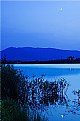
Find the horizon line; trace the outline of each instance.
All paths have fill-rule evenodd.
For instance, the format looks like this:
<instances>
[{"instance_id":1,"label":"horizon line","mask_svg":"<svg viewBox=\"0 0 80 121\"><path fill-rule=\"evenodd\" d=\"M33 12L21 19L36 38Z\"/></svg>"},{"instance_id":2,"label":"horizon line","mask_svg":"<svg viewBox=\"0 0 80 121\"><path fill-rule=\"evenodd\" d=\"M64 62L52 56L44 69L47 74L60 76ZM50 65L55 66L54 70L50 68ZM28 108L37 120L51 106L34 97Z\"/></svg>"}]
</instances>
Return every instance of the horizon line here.
<instances>
[{"instance_id":1,"label":"horizon line","mask_svg":"<svg viewBox=\"0 0 80 121\"><path fill-rule=\"evenodd\" d=\"M69 51L67 50L72 51L80 51L80 50L72 49L64 49L52 47L35 47L29 46L25 46L23 47L8 47L4 49L1 49L0 52L7 49L12 48L17 48L15 49L22 48L38 48L43 49L41 48L48 49L54 49L61 50L65 50Z\"/></svg>"}]
</instances>

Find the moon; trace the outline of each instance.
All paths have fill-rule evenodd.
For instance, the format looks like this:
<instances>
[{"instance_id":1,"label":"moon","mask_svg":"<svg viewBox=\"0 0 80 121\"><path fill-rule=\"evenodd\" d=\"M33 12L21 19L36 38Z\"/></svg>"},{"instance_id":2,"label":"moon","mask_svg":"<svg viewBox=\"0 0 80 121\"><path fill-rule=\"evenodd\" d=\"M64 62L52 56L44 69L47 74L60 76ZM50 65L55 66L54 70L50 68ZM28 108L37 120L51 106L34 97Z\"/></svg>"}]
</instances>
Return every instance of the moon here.
<instances>
[{"instance_id":1,"label":"moon","mask_svg":"<svg viewBox=\"0 0 80 121\"><path fill-rule=\"evenodd\" d=\"M63 11L63 8L60 8L60 11Z\"/></svg>"}]
</instances>

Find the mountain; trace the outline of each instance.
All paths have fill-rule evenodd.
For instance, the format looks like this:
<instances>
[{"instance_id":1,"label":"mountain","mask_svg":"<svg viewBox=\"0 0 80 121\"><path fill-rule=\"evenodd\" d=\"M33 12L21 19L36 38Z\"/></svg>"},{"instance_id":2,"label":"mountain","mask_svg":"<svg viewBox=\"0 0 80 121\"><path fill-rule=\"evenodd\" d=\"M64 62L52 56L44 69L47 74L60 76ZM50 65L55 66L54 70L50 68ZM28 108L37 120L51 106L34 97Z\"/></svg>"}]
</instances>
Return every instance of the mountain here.
<instances>
[{"instance_id":1,"label":"mountain","mask_svg":"<svg viewBox=\"0 0 80 121\"><path fill-rule=\"evenodd\" d=\"M11 47L9 48L8 48L4 50L1 51L1 59L5 57L3 56L6 55L6 59L9 61L13 61L17 60L24 61L45 61L52 60L61 59L65 59L69 57L70 56L74 56L74 58L80 58L80 51L72 50L63 50L52 48L37 48L27 47L17 48Z\"/></svg>"}]
</instances>

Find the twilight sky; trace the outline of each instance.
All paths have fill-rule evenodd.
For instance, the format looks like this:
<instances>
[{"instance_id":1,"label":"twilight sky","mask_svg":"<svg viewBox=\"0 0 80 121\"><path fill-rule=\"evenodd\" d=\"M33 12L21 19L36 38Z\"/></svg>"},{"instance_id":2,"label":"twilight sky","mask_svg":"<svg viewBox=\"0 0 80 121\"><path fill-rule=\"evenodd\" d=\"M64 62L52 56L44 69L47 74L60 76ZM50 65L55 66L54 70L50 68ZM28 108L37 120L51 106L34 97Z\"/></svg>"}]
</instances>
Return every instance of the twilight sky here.
<instances>
[{"instance_id":1,"label":"twilight sky","mask_svg":"<svg viewBox=\"0 0 80 121\"><path fill-rule=\"evenodd\" d=\"M2 50L8 47L51 47L56 48L63 49L80 50L80 1L57 1L50 1L52 2L46 1L23 1L13 1L15 2L9 1L5 1L1 2L1 48Z\"/></svg>"}]
</instances>

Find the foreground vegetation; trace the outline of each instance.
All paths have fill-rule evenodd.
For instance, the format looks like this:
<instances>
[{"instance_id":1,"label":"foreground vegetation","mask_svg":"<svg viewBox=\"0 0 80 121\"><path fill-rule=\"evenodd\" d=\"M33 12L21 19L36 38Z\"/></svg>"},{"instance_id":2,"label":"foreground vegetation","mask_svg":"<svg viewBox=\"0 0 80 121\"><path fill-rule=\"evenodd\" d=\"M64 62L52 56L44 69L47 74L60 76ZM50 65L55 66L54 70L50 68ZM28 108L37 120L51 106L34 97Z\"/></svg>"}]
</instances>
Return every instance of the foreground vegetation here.
<instances>
[{"instance_id":1,"label":"foreground vegetation","mask_svg":"<svg viewBox=\"0 0 80 121\"><path fill-rule=\"evenodd\" d=\"M59 90L59 85L61 89L62 88L65 88L66 84L65 80L62 80L58 82L52 82L44 81L43 76L39 78L35 78L35 75L33 75L33 78L29 83L28 78L29 77L24 77L21 72L22 71L14 69L13 65L9 65L3 64L1 66L1 93L2 91L1 98L1 108L2 112L1 115L2 121L24 121L42 121L47 120L43 117L45 116L41 116L41 112L39 111L38 113L38 109L39 109L43 110L45 105L47 107L50 101L51 104L56 102L57 100L58 102ZM63 93L63 92L64 91L60 92ZM43 108L41 108L42 106ZM63 86L60 86L61 85Z\"/></svg>"},{"instance_id":2,"label":"foreground vegetation","mask_svg":"<svg viewBox=\"0 0 80 121\"><path fill-rule=\"evenodd\" d=\"M1 102L0 100L1 104L1 108L0 106L1 112L1 120L4 121L45 121L45 118L40 116L40 114L39 113L35 114L33 114L33 112L30 107L28 103L26 102L29 100L26 100L22 97L26 96L27 93L28 95L28 88L26 87L28 83L26 79L22 74L20 70L18 70L14 69L13 65L9 65L3 64L1 66ZM25 106L26 104L26 108Z\"/></svg>"},{"instance_id":3,"label":"foreground vegetation","mask_svg":"<svg viewBox=\"0 0 80 121\"><path fill-rule=\"evenodd\" d=\"M69 100L67 98L66 93L69 86L69 83L63 78L56 81L50 82L48 80L44 80L44 76L43 74L40 78L36 78L36 77L34 74L33 77L29 82L28 76L24 77L24 76L20 70L16 70L13 65L2 64L1 67L1 93L1 115L2 121L47 121L46 117L41 112L45 110L45 107L47 107L50 105L56 105L58 104L65 105L67 108L69 104L68 105ZM77 94L79 99L80 99L80 90L77 91L79 92L75 91L74 90L74 94ZM78 101L78 104L80 104L80 101Z\"/></svg>"},{"instance_id":4,"label":"foreground vegetation","mask_svg":"<svg viewBox=\"0 0 80 121\"><path fill-rule=\"evenodd\" d=\"M2 113L1 117L2 121L27 121L27 117L25 113L25 111L20 111L20 107L19 106L15 100L11 99L7 98L9 99L2 100L1 103L1 112L2 110L1 115Z\"/></svg>"}]
</instances>

